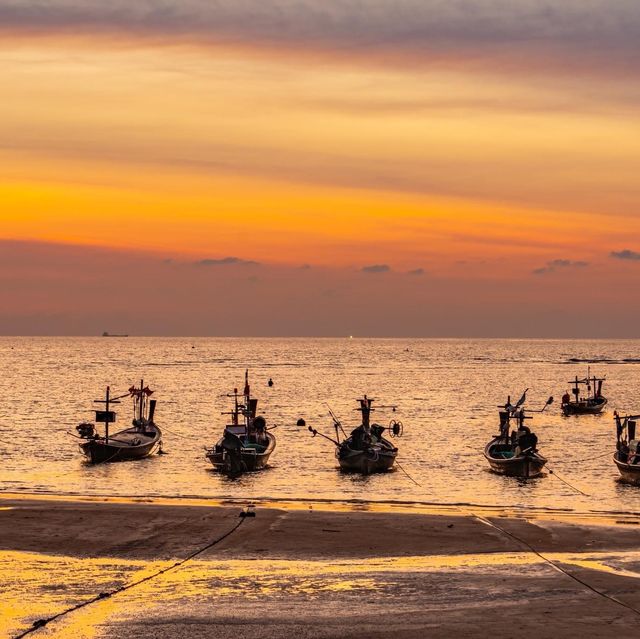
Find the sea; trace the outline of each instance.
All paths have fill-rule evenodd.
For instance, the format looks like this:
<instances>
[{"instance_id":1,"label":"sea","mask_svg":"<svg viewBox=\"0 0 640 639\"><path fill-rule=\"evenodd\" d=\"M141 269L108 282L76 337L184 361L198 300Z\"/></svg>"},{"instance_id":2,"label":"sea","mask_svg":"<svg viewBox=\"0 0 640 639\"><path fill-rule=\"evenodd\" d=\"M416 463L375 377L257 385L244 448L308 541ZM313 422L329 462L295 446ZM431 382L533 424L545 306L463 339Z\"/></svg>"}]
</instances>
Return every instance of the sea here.
<instances>
[{"instance_id":1,"label":"sea","mask_svg":"<svg viewBox=\"0 0 640 639\"><path fill-rule=\"evenodd\" d=\"M640 413L640 340L605 340L278 338L1 337L0 348L0 491L5 494L220 500L261 500L278 502L380 505L472 505L595 513L640 512L640 488L622 484L612 458L615 447L614 411ZM95 400L103 398L107 384L116 395L142 380L152 389L157 400L156 422L164 431L164 453L141 461L90 465L80 453L75 428L81 422L94 420ZM231 479L216 473L205 457L205 449L221 436L232 401L227 394L243 387L247 368L252 393L278 440L268 470ZM330 408L348 432L358 425L357 399L365 394L375 399L373 421L386 425L393 419L403 422L403 435L395 440L399 451L396 471L366 477L339 472L333 444L296 425L299 418L330 437L335 435ZM541 409L550 395L557 400L528 423L539 438L539 451L548 458L548 471L541 477L525 481L492 474L483 455L484 446L498 430L498 408L510 396L515 402L526 388L529 409ZM559 403L571 380L588 372L607 378L602 392L610 399L606 411L600 416L564 417ZM126 428L132 420L132 403L125 399L118 407L118 426Z\"/></svg>"}]
</instances>

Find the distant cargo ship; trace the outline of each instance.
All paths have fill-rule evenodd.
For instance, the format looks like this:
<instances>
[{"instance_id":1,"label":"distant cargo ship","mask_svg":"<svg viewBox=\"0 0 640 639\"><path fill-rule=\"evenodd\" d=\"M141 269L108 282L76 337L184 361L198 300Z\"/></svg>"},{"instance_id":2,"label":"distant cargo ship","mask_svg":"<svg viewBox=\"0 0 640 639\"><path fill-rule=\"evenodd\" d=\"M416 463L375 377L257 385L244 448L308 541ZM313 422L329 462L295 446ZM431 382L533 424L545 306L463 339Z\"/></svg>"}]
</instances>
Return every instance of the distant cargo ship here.
<instances>
[{"instance_id":1,"label":"distant cargo ship","mask_svg":"<svg viewBox=\"0 0 640 639\"><path fill-rule=\"evenodd\" d=\"M103 337L128 337L128 334L110 334L109 332L105 331L102 334Z\"/></svg>"}]
</instances>

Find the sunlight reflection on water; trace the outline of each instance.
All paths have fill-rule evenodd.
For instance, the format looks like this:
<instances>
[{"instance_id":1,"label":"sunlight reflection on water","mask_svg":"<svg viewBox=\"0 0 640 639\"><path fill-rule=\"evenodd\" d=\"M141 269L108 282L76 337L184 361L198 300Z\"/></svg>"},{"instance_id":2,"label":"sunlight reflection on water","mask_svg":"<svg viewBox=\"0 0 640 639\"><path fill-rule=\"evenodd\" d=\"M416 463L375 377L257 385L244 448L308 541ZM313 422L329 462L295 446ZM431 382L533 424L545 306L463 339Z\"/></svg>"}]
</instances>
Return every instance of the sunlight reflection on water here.
<instances>
[{"instance_id":1,"label":"sunlight reflection on water","mask_svg":"<svg viewBox=\"0 0 640 639\"><path fill-rule=\"evenodd\" d=\"M0 471L0 487L4 492L221 498L308 498L421 501L590 510L640 510L640 490L619 483L616 469L606 452L614 449L613 409L640 411L640 366L627 362L640 354L639 341L418 340L106 338L0 338L0 441L4 462ZM530 386L530 406L537 409L550 393L559 398L571 377L585 374L587 365L579 361L590 357L604 360L593 369L606 376L610 410L601 417L563 418L556 403L546 415L534 417L533 426L551 468L593 497L580 496L550 474L527 483L490 474L481 452L496 428L498 403ZM68 435L80 421L91 417L92 403L110 383L118 392L143 377L158 392L157 423L165 428L165 455L138 462L89 466L83 462L73 438ZM331 445L294 426L300 415L310 424L330 434L327 402L348 425L356 426L355 399L363 393L400 407L396 414L381 410L375 417L383 424L394 416L406 424L398 459L421 486L417 486L399 471L369 478L338 473ZM241 384L245 365L250 368L253 391L270 423L277 425L278 444L268 471L231 480L214 473L204 457L203 445L210 445L220 433L228 403L223 395ZM120 407L120 425L131 418L128 403ZM273 389L266 386L270 376L276 381Z\"/></svg>"}]
</instances>

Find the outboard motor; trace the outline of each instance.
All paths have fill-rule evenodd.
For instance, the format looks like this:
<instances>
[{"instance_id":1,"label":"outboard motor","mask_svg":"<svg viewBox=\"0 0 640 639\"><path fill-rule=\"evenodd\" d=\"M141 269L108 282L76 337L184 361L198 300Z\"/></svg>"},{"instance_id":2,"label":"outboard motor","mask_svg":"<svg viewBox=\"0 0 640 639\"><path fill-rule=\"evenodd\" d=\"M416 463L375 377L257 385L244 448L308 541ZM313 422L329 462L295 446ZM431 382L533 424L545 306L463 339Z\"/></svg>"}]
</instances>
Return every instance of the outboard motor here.
<instances>
[{"instance_id":1,"label":"outboard motor","mask_svg":"<svg viewBox=\"0 0 640 639\"><path fill-rule=\"evenodd\" d=\"M155 411L157 400L153 399L149 401L148 423L153 425L153 419Z\"/></svg>"},{"instance_id":2,"label":"outboard motor","mask_svg":"<svg viewBox=\"0 0 640 639\"><path fill-rule=\"evenodd\" d=\"M225 429L223 441L221 443L224 453L225 469L228 475L232 476L236 476L246 471L247 469L241 455L242 444L241 440L234 434Z\"/></svg>"},{"instance_id":3,"label":"outboard motor","mask_svg":"<svg viewBox=\"0 0 640 639\"><path fill-rule=\"evenodd\" d=\"M635 439L636 431L636 421L634 420L628 420L627 426L628 436L628 440L630 441Z\"/></svg>"}]
</instances>

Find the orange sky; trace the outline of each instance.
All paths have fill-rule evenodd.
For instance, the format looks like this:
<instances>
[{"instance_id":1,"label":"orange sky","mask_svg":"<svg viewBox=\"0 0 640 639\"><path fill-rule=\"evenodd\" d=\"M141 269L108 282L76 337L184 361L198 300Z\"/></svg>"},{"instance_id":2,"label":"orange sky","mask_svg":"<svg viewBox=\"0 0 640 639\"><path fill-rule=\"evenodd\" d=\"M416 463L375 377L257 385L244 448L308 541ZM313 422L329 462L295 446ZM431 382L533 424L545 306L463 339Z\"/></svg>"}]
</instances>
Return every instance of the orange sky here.
<instances>
[{"instance_id":1,"label":"orange sky","mask_svg":"<svg viewBox=\"0 0 640 639\"><path fill-rule=\"evenodd\" d=\"M475 21L449 7L429 15L428 4L404 0L400 17L375 0L366 15L357 13L359 3L327 3L324 16L316 4L284 2L279 5L283 24L273 27L268 2L220 3L217 9L193 0L182 3L176 14L152 11L159 6L151 0L139 3L140 16L120 3L108 14L99 3L52 2L58 11L27 12L20 3L0 0L0 72L4 93L0 106L0 240L123 249L155 259L188 262L232 256L280 269L306 265L355 273L371 265L385 265L392 274L420 269L443 282L484 281L537 291L541 279L570 276L626 290L636 283L639 228L640 124L636 73L628 63L639 40L632 38L639 12L623 1L605 25L596 19L607 3L593 2L595 28L574 0L559 3L556 19L540 20L535 0L486 2L487 21Z\"/></svg>"}]
</instances>

